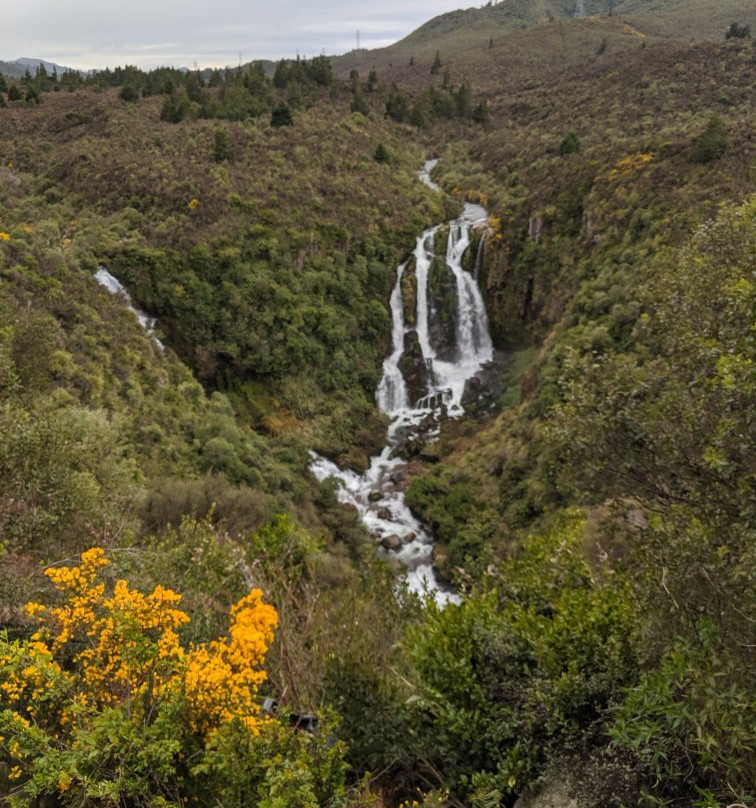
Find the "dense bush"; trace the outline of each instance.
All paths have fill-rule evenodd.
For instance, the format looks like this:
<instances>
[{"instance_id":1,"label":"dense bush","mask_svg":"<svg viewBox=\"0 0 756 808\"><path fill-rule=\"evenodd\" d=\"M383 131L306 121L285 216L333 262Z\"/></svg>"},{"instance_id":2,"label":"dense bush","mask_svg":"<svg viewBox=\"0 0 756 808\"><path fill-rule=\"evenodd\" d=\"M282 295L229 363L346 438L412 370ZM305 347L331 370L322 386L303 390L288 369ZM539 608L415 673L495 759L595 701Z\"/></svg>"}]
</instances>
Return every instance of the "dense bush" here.
<instances>
[{"instance_id":1,"label":"dense bush","mask_svg":"<svg viewBox=\"0 0 756 808\"><path fill-rule=\"evenodd\" d=\"M60 805L180 805L188 801L222 800L224 805L243 806L252 798L259 805L319 806L344 804L344 774L341 747L290 728L275 719L261 715L257 691L267 677L261 667L277 621L275 610L262 602L260 590L254 590L232 607L229 637L185 648L176 633L189 618L178 607L180 596L158 585L148 596L130 588L125 581L117 581L111 595L100 579L100 569L108 563L101 549L83 553L80 566L52 568L47 573L62 598L58 606L27 605L27 612L40 626L30 641L0 641L0 663L3 683L0 692L0 756L9 767L8 778L15 784L8 804L31 807L43 795L55 795Z\"/></svg>"}]
</instances>

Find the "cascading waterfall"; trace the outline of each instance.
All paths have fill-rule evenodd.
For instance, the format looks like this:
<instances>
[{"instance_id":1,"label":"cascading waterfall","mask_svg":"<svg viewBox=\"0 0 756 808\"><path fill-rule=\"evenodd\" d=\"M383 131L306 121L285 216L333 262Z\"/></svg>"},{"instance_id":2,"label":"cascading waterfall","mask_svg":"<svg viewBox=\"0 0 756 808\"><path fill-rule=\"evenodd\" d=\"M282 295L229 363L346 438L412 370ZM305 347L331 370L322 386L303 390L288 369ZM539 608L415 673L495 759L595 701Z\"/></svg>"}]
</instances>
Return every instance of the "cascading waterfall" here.
<instances>
[{"instance_id":1,"label":"cascading waterfall","mask_svg":"<svg viewBox=\"0 0 756 808\"><path fill-rule=\"evenodd\" d=\"M339 499L357 508L365 525L388 554L406 565L409 588L415 591L431 591L441 604L457 597L443 589L437 580L432 565L432 536L411 513L404 500L402 485L402 472L405 462L398 453L399 445L414 437L430 440L437 434L442 416L458 418L464 414L462 403L466 382L494 357L484 303L475 277L462 267L463 256L470 243L473 224L486 220L486 212L481 206L466 204L462 216L449 224L449 234L444 262L445 270L454 282L454 348L452 356L435 349L432 330L433 320L428 278L436 256L435 244L440 225L427 230L418 238L412 258L398 267L395 285L390 298L392 321L392 351L384 361L382 378L376 392L376 405L391 418L386 445L380 455L373 457L369 469L362 475L340 470L336 465L314 454L311 470L320 481L334 477L340 482ZM419 345L423 390L414 400L400 366L413 336ZM414 329L406 324L401 282L413 265L417 288ZM429 177L436 161L428 161L419 177L434 190L439 190ZM481 258L480 247L475 259L476 275Z\"/></svg>"},{"instance_id":2,"label":"cascading waterfall","mask_svg":"<svg viewBox=\"0 0 756 808\"><path fill-rule=\"evenodd\" d=\"M119 280L112 275L104 266L100 265L94 276L95 280L111 294L122 298L127 308L134 313L140 324L145 330L150 337L161 350L164 350L164 345L157 337L154 330L157 323L157 319L134 307L133 303L130 296Z\"/></svg>"}]
</instances>

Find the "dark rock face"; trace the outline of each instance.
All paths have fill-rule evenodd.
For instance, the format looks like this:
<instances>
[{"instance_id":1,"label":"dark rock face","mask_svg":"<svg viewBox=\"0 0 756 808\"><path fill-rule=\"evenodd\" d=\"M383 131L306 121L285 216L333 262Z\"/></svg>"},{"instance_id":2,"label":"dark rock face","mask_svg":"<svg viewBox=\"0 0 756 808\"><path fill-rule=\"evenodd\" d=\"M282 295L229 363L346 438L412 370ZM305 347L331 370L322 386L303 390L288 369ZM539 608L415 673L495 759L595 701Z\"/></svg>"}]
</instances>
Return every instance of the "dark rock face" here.
<instances>
[{"instance_id":1,"label":"dark rock face","mask_svg":"<svg viewBox=\"0 0 756 808\"><path fill-rule=\"evenodd\" d=\"M444 262L438 259L434 259L429 272L428 283L428 298L430 311L429 324L429 336L430 342L438 357L443 361L452 361L456 358L456 328L455 315L457 304L457 290L456 283L453 273L445 266Z\"/></svg>"},{"instance_id":2,"label":"dark rock face","mask_svg":"<svg viewBox=\"0 0 756 808\"><path fill-rule=\"evenodd\" d=\"M477 374L467 381L462 398L462 406L470 417L496 412L498 399L502 392L502 380L507 369L511 362L511 354L496 351L493 360L480 369Z\"/></svg>"},{"instance_id":3,"label":"dark rock face","mask_svg":"<svg viewBox=\"0 0 756 808\"><path fill-rule=\"evenodd\" d=\"M406 326L411 327L415 327L416 323L417 301L417 281L415 271L415 261L412 257L407 265L401 279L401 293L404 318Z\"/></svg>"},{"instance_id":4,"label":"dark rock face","mask_svg":"<svg viewBox=\"0 0 756 808\"><path fill-rule=\"evenodd\" d=\"M417 401L428 393L431 372L423 358L417 334L414 330L406 333L404 341L404 353L399 363L399 368L404 378L409 398L411 402Z\"/></svg>"}]
</instances>

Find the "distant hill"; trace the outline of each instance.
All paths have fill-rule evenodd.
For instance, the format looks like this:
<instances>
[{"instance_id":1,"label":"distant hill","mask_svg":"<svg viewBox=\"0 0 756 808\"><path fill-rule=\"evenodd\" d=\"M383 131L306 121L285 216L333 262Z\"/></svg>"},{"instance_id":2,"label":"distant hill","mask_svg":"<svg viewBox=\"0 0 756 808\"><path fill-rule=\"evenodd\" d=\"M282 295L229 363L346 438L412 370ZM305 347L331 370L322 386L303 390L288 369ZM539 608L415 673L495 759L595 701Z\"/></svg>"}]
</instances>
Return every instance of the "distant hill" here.
<instances>
[{"instance_id":1,"label":"distant hill","mask_svg":"<svg viewBox=\"0 0 756 808\"><path fill-rule=\"evenodd\" d=\"M635 17L646 20L656 34L699 39L721 39L732 20L746 25L756 23L756 7L747 0L504 0L481 8L471 8L446 13L430 20L397 44L414 45L454 33L461 29L518 29L565 18L606 16Z\"/></svg>"},{"instance_id":2,"label":"distant hill","mask_svg":"<svg viewBox=\"0 0 756 808\"><path fill-rule=\"evenodd\" d=\"M749 0L504 0L499 3L445 13L428 21L399 42L382 49L354 51L332 59L335 75L347 76L353 68L364 72L375 67L383 78L413 84L413 71L422 81L437 51L446 64L452 64L457 75L467 66L477 87L484 85L488 62L494 60L499 68L533 61L526 72L535 67L542 68L552 62L585 58L575 44L589 40L594 49L605 37L610 47L622 49L636 46L643 40L721 41L732 22L750 26L752 31L756 30L756 6Z\"/></svg>"},{"instance_id":3,"label":"distant hill","mask_svg":"<svg viewBox=\"0 0 756 808\"><path fill-rule=\"evenodd\" d=\"M43 65L49 74L54 70L60 75L69 71L83 73L86 71L77 71L76 69L54 63L43 59L37 58L22 57L13 61L0 61L0 72L5 75L18 78L22 77L27 69L33 73L39 65Z\"/></svg>"}]
</instances>

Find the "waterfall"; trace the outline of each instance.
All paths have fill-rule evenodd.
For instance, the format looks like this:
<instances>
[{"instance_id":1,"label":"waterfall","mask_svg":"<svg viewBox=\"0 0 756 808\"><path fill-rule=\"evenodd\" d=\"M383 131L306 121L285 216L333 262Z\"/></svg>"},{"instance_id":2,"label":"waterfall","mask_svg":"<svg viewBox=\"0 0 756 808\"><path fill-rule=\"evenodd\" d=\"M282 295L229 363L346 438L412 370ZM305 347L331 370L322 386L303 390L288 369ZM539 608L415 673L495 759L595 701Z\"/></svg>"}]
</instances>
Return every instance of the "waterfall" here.
<instances>
[{"instance_id":1,"label":"waterfall","mask_svg":"<svg viewBox=\"0 0 756 808\"><path fill-rule=\"evenodd\" d=\"M390 298L390 307L392 315L392 352L383 362L383 375L377 391L376 396L378 406L383 412L392 413L406 408L408 404L408 398L406 384L398 366L404 349L404 319L401 289L401 281L407 263L400 265L397 271L397 280Z\"/></svg>"},{"instance_id":2,"label":"waterfall","mask_svg":"<svg viewBox=\"0 0 756 808\"><path fill-rule=\"evenodd\" d=\"M477 275L482 254L479 247L476 257L474 277L462 267L463 257L471 242L471 229L475 223L486 219L486 212L481 206L466 204L461 217L449 223L449 235L445 255L436 254L436 237L442 225L433 226L418 237L412 259L397 267L396 280L389 301L392 319L392 349L383 364L383 375L376 392L376 405L391 418L385 446L381 454L373 457L369 468L363 475L341 470L331 462L312 454L311 472L320 480L336 478L340 485L339 498L357 508L364 523L382 549L406 566L408 585L414 591L431 591L439 603L455 600L457 595L444 590L436 579L432 564L432 536L412 514L404 501L402 475L405 462L400 456L401 446L414 438L429 440L438 434L442 417L460 418L464 413L462 401L466 382L494 357L484 302L477 283ZM452 357L441 358L433 343L433 315L429 291L430 272L434 261L440 261L446 278L454 283L454 349ZM424 390L414 402L400 366L413 331L420 349ZM402 282L413 263L417 289L414 328L407 326L402 295ZM429 177L436 161L428 161L419 178L434 190L439 190Z\"/></svg>"},{"instance_id":3,"label":"waterfall","mask_svg":"<svg viewBox=\"0 0 756 808\"><path fill-rule=\"evenodd\" d=\"M164 345L156 336L154 330L157 323L156 318L152 317L144 312L134 307L130 296L118 279L113 276L104 266L100 265L94 276L95 280L111 294L123 298L125 304L128 309L133 312L142 326L150 337L161 350L164 350Z\"/></svg>"}]
</instances>

